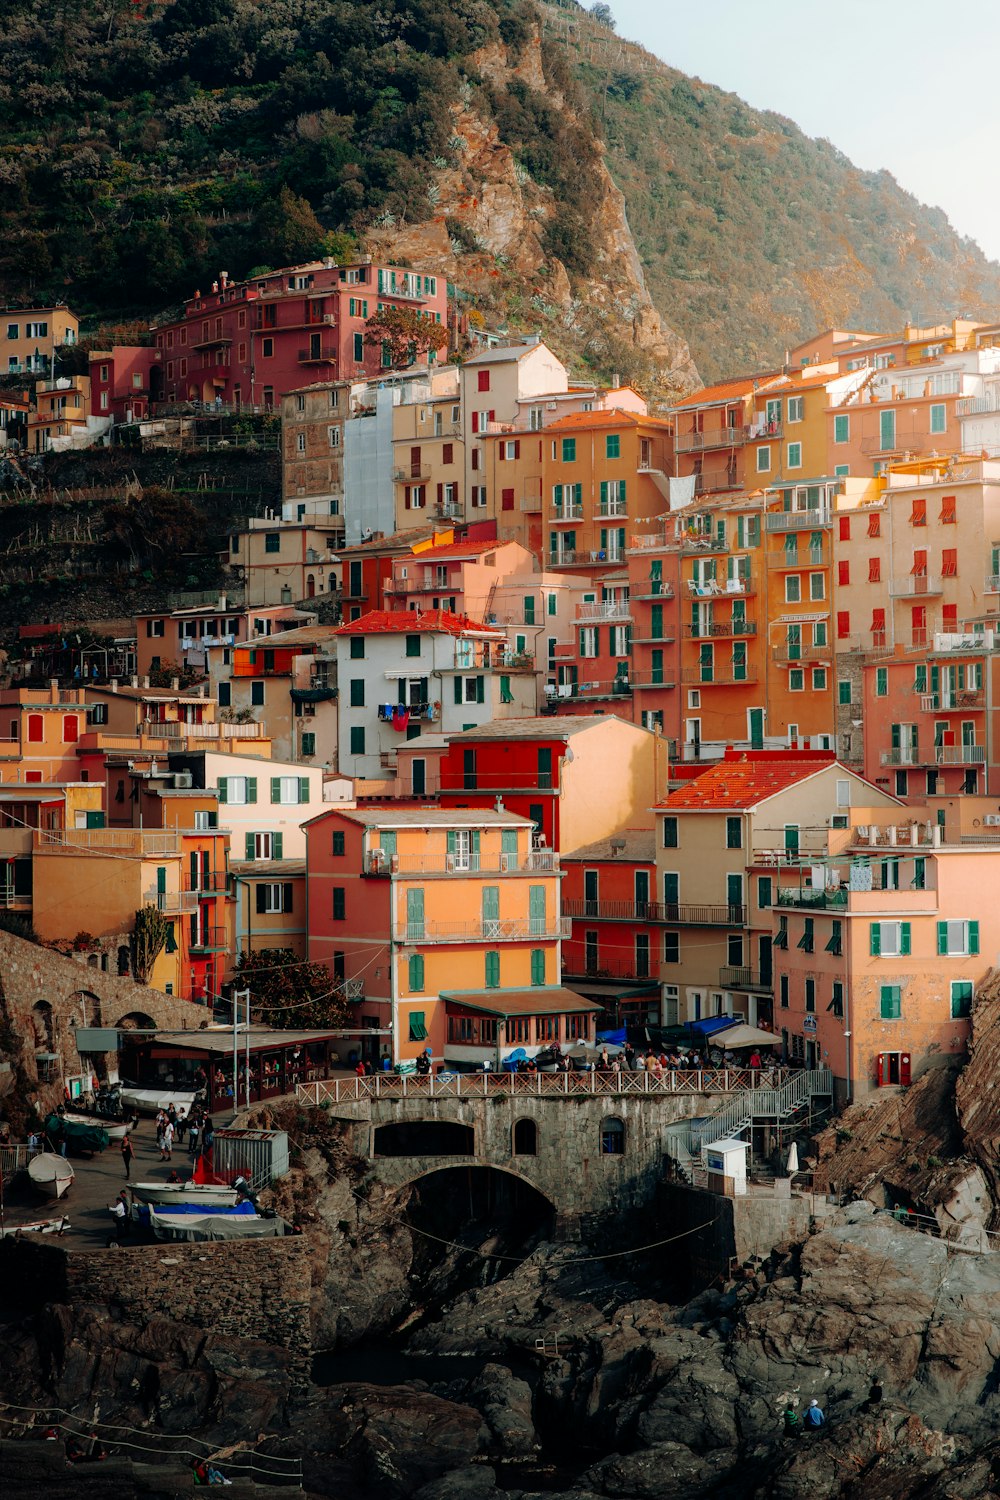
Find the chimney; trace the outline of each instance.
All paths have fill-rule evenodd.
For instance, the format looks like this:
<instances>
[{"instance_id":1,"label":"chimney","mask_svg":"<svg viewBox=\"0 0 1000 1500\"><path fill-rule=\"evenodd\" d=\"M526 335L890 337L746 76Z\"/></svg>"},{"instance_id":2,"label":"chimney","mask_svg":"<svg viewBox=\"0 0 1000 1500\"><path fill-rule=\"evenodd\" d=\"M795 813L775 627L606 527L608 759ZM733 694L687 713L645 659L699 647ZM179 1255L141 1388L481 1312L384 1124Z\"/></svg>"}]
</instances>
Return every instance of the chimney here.
<instances>
[{"instance_id":1,"label":"chimney","mask_svg":"<svg viewBox=\"0 0 1000 1500\"><path fill-rule=\"evenodd\" d=\"M130 684L132 688L137 690L139 687L139 680L138 676L132 676L130 680Z\"/></svg>"},{"instance_id":2,"label":"chimney","mask_svg":"<svg viewBox=\"0 0 1000 1500\"><path fill-rule=\"evenodd\" d=\"M49 683L50 695L50 702L54 704L59 702L59 679L55 677L50 679Z\"/></svg>"},{"instance_id":3,"label":"chimney","mask_svg":"<svg viewBox=\"0 0 1000 1500\"><path fill-rule=\"evenodd\" d=\"M222 290L226 290L229 280L229 272L224 270L220 272L220 283Z\"/></svg>"},{"instance_id":4,"label":"chimney","mask_svg":"<svg viewBox=\"0 0 1000 1500\"><path fill-rule=\"evenodd\" d=\"M180 688L180 684L179 677L173 677L171 680L171 687L174 692L178 692Z\"/></svg>"},{"instance_id":5,"label":"chimney","mask_svg":"<svg viewBox=\"0 0 1000 1500\"><path fill-rule=\"evenodd\" d=\"M117 678L112 678L109 684L111 692L117 693L119 685Z\"/></svg>"},{"instance_id":6,"label":"chimney","mask_svg":"<svg viewBox=\"0 0 1000 1500\"><path fill-rule=\"evenodd\" d=\"M148 690L150 686L150 679L148 675L142 678L142 687L144 690Z\"/></svg>"}]
</instances>

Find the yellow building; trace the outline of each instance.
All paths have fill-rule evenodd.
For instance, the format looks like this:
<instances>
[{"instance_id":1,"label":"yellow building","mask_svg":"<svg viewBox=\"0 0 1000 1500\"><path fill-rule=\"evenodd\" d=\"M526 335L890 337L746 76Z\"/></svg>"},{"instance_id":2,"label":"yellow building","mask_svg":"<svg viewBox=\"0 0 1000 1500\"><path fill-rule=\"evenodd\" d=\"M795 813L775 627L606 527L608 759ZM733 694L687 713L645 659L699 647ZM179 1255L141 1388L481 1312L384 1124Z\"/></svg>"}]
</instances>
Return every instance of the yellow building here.
<instances>
[{"instance_id":1,"label":"yellow building","mask_svg":"<svg viewBox=\"0 0 1000 1500\"><path fill-rule=\"evenodd\" d=\"M90 377L86 375L76 375L37 383L35 396L36 408L28 416L28 449L33 452L47 451L61 441L86 436L90 430ZM106 418L102 426L108 426Z\"/></svg>"},{"instance_id":2,"label":"yellow building","mask_svg":"<svg viewBox=\"0 0 1000 1500\"><path fill-rule=\"evenodd\" d=\"M7 375L28 374L51 374L55 355L63 346L76 344L78 336L78 319L64 303L45 307L9 309L0 312L0 372Z\"/></svg>"},{"instance_id":3,"label":"yellow building","mask_svg":"<svg viewBox=\"0 0 1000 1500\"><path fill-rule=\"evenodd\" d=\"M414 386L411 399L392 408L393 489L396 531L404 531L421 526L430 518L436 520L461 519L466 498L464 490L465 446L463 436L457 368L429 373L427 387Z\"/></svg>"}]
</instances>

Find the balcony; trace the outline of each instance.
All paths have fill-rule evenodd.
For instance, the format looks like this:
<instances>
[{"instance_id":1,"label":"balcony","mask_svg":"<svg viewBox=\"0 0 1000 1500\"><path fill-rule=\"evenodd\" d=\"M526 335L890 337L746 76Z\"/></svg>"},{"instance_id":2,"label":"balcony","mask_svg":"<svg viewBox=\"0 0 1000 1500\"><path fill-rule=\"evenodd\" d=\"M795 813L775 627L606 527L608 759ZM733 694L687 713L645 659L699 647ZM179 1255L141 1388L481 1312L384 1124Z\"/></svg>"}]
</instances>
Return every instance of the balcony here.
<instances>
[{"instance_id":1,"label":"balcony","mask_svg":"<svg viewBox=\"0 0 1000 1500\"><path fill-rule=\"evenodd\" d=\"M523 512L541 512L544 504L541 494L535 495L523 494L520 498L520 510Z\"/></svg>"},{"instance_id":2,"label":"balcony","mask_svg":"<svg viewBox=\"0 0 1000 1500\"><path fill-rule=\"evenodd\" d=\"M942 593L942 586L941 579L933 575L907 575L905 578L891 580L889 587L890 597L918 597L936 595Z\"/></svg>"},{"instance_id":3,"label":"balcony","mask_svg":"<svg viewBox=\"0 0 1000 1500\"><path fill-rule=\"evenodd\" d=\"M763 973L748 967L724 965L719 970L719 981L721 986L728 989L742 991L757 991L769 993L773 990L773 977L771 973Z\"/></svg>"},{"instance_id":4,"label":"balcony","mask_svg":"<svg viewBox=\"0 0 1000 1500\"><path fill-rule=\"evenodd\" d=\"M765 513L765 531L771 533L776 533L805 530L832 525L832 514L828 506L803 509Z\"/></svg>"},{"instance_id":5,"label":"balcony","mask_svg":"<svg viewBox=\"0 0 1000 1500\"><path fill-rule=\"evenodd\" d=\"M612 599L578 604L576 608L576 617L578 621L585 622L611 621L615 620L626 621L633 618L629 598L624 599Z\"/></svg>"},{"instance_id":6,"label":"balcony","mask_svg":"<svg viewBox=\"0 0 1000 1500\"><path fill-rule=\"evenodd\" d=\"M143 905L153 905L161 913L167 915L194 913L198 908L198 893L191 891L159 891L155 886L143 892Z\"/></svg>"},{"instance_id":7,"label":"balcony","mask_svg":"<svg viewBox=\"0 0 1000 1500\"><path fill-rule=\"evenodd\" d=\"M548 565L553 568L566 567L585 567L606 563L623 563L626 555L616 547L605 549L577 550L565 549L549 556Z\"/></svg>"},{"instance_id":8,"label":"balcony","mask_svg":"<svg viewBox=\"0 0 1000 1500\"><path fill-rule=\"evenodd\" d=\"M918 747L897 747L880 753L880 763L882 767L913 767L932 763L929 755L920 751Z\"/></svg>"},{"instance_id":9,"label":"balcony","mask_svg":"<svg viewBox=\"0 0 1000 1500\"><path fill-rule=\"evenodd\" d=\"M457 876L478 875L559 873L559 854L552 850L531 850L491 856L476 855L470 851L435 855L387 855L380 849L369 849L365 854L362 875L383 878L397 875L404 879L416 876Z\"/></svg>"},{"instance_id":10,"label":"balcony","mask_svg":"<svg viewBox=\"0 0 1000 1500\"><path fill-rule=\"evenodd\" d=\"M195 892L207 895L225 893L228 889L228 876L223 872L210 872L203 872L192 878L189 872L184 878L184 892Z\"/></svg>"},{"instance_id":11,"label":"balcony","mask_svg":"<svg viewBox=\"0 0 1000 1500\"><path fill-rule=\"evenodd\" d=\"M649 981L655 983L657 977L653 969L656 963L655 955L651 955L648 963L637 962L635 958L607 960L601 956L589 957L585 954L577 957L565 958L562 966L564 975L578 979L606 980L611 979L638 982Z\"/></svg>"},{"instance_id":12,"label":"balcony","mask_svg":"<svg viewBox=\"0 0 1000 1500\"><path fill-rule=\"evenodd\" d=\"M757 682L757 668L750 663L734 672L733 666L717 665L711 668L693 667L683 667L681 674L681 682L686 685L705 687L718 686L740 686Z\"/></svg>"},{"instance_id":13,"label":"balcony","mask_svg":"<svg viewBox=\"0 0 1000 1500\"><path fill-rule=\"evenodd\" d=\"M429 467L422 465L412 465L408 468L394 470L393 475L394 482L398 484L414 484L428 482L431 477L431 471Z\"/></svg>"},{"instance_id":14,"label":"balcony","mask_svg":"<svg viewBox=\"0 0 1000 1500\"><path fill-rule=\"evenodd\" d=\"M672 599L674 595L673 584L659 580L647 580L646 583L640 585L638 591L633 591L630 597L634 600L653 601L663 599Z\"/></svg>"},{"instance_id":15,"label":"balcony","mask_svg":"<svg viewBox=\"0 0 1000 1500\"><path fill-rule=\"evenodd\" d=\"M771 554L769 560L773 571L777 572L826 567L830 561L830 552L827 547L819 548L808 547L791 551L787 548Z\"/></svg>"},{"instance_id":16,"label":"balcony","mask_svg":"<svg viewBox=\"0 0 1000 1500\"><path fill-rule=\"evenodd\" d=\"M753 576L749 575L723 580L692 578L685 580L689 597L702 598L748 597L756 594L757 590Z\"/></svg>"},{"instance_id":17,"label":"balcony","mask_svg":"<svg viewBox=\"0 0 1000 1500\"><path fill-rule=\"evenodd\" d=\"M730 449L741 446L749 441L764 441L781 438L781 424L773 422L762 427L741 425L730 427L720 427L707 431L674 434L674 449L676 453L699 452L716 449Z\"/></svg>"},{"instance_id":18,"label":"balcony","mask_svg":"<svg viewBox=\"0 0 1000 1500\"><path fill-rule=\"evenodd\" d=\"M688 624L683 627L683 635L685 639L703 639L724 638L757 635L757 623L741 618L731 620L701 622L697 624Z\"/></svg>"},{"instance_id":19,"label":"balcony","mask_svg":"<svg viewBox=\"0 0 1000 1500\"><path fill-rule=\"evenodd\" d=\"M810 909L846 909L848 905L848 891L840 887L820 889L802 887L798 888L780 888L777 892L777 905L781 907L802 907Z\"/></svg>"},{"instance_id":20,"label":"balcony","mask_svg":"<svg viewBox=\"0 0 1000 1500\"><path fill-rule=\"evenodd\" d=\"M189 951L192 955L199 954L227 951L229 946L227 929L222 926L205 926L196 936L192 938L189 944Z\"/></svg>"},{"instance_id":21,"label":"balcony","mask_svg":"<svg viewBox=\"0 0 1000 1500\"><path fill-rule=\"evenodd\" d=\"M676 688L676 672L669 668L656 672L630 672L629 685L633 691L652 689L672 690Z\"/></svg>"},{"instance_id":22,"label":"balcony","mask_svg":"<svg viewBox=\"0 0 1000 1500\"><path fill-rule=\"evenodd\" d=\"M564 915L578 921L597 920L658 923L699 926L740 926L746 923L746 905L728 905L646 902L616 902L577 900L563 900L562 907Z\"/></svg>"},{"instance_id":23,"label":"balcony","mask_svg":"<svg viewBox=\"0 0 1000 1500\"><path fill-rule=\"evenodd\" d=\"M664 531L650 534L641 534L630 536L628 543L628 552L660 551L673 548L673 541L667 538Z\"/></svg>"},{"instance_id":24,"label":"balcony","mask_svg":"<svg viewBox=\"0 0 1000 1500\"><path fill-rule=\"evenodd\" d=\"M583 518L584 511L582 503L578 504L569 504L554 505L552 509L552 524L579 520Z\"/></svg>"},{"instance_id":25,"label":"balcony","mask_svg":"<svg viewBox=\"0 0 1000 1500\"><path fill-rule=\"evenodd\" d=\"M134 858L154 859L181 854L180 834L175 831L151 831L122 828L84 829L44 829L35 831L35 850L62 849L72 852L112 851L124 853Z\"/></svg>"},{"instance_id":26,"label":"balcony","mask_svg":"<svg viewBox=\"0 0 1000 1500\"><path fill-rule=\"evenodd\" d=\"M668 624L663 626L662 633L656 636L640 633L641 628L639 626L632 637L632 644L646 644L656 646L675 643L676 635L673 628Z\"/></svg>"},{"instance_id":27,"label":"balcony","mask_svg":"<svg viewBox=\"0 0 1000 1500\"><path fill-rule=\"evenodd\" d=\"M700 495L712 493L724 493L738 488L738 480L735 468L712 471L695 475L695 495Z\"/></svg>"},{"instance_id":28,"label":"balcony","mask_svg":"<svg viewBox=\"0 0 1000 1500\"><path fill-rule=\"evenodd\" d=\"M321 346L316 350L310 348L298 350L297 358L298 364L316 364L335 363L337 359L337 351L336 346Z\"/></svg>"},{"instance_id":29,"label":"balcony","mask_svg":"<svg viewBox=\"0 0 1000 1500\"><path fill-rule=\"evenodd\" d=\"M990 594L995 594L1000 593L1000 575L993 574L986 577L984 587L984 592Z\"/></svg>"},{"instance_id":30,"label":"balcony","mask_svg":"<svg viewBox=\"0 0 1000 1500\"><path fill-rule=\"evenodd\" d=\"M935 762L938 766L985 765L986 757L986 751L984 746L972 744L960 744L956 745L935 745Z\"/></svg>"},{"instance_id":31,"label":"balcony","mask_svg":"<svg viewBox=\"0 0 1000 1500\"><path fill-rule=\"evenodd\" d=\"M600 517L625 517L627 514L627 503L623 500L611 500L599 503L597 512Z\"/></svg>"},{"instance_id":32,"label":"balcony","mask_svg":"<svg viewBox=\"0 0 1000 1500\"><path fill-rule=\"evenodd\" d=\"M985 705L985 690L980 689L947 690L933 694L923 694L920 698L920 707L922 712L942 712L983 709Z\"/></svg>"},{"instance_id":33,"label":"balcony","mask_svg":"<svg viewBox=\"0 0 1000 1500\"><path fill-rule=\"evenodd\" d=\"M831 644L818 645L811 643L804 643L796 645L783 642L772 646L772 655L778 664L794 667L800 664L809 664L821 661L830 661L833 655L833 648Z\"/></svg>"},{"instance_id":34,"label":"balcony","mask_svg":"<svg viewBox=\"0 0 1000 1500\"><path fill-rule=\"evenodd\" d=\"M486 942L560 940L571 936L571 920L564 916L559 918L547 917L542 920L528 918L512 919L491 919L469 922L430 922L415 923L404 920L393 924L393 941L404 944Z\"/></svg>"}]
</instances>

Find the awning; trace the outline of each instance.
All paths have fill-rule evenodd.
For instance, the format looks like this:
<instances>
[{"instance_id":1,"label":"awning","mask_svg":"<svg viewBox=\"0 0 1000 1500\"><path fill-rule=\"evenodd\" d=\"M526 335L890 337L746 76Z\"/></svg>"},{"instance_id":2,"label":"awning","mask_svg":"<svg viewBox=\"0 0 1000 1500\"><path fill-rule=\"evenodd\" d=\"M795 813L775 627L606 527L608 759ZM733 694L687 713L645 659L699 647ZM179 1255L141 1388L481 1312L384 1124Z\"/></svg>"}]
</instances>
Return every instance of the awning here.
<instances>
[{"instance_id":1,"label":"awning","mask_svg":"<svg viewBox=\"0 0 1000 1500\"><path fill-rule=\"evenodd\" d=\"M783 615L773 618L769 621L769 625L776 625L810 623L816 621L825 621L829 619L829 612L807 614L803 613Z\"/></svg>"},{"instance_id":2,"label":"awning","mask_svg":"<svg viewBox=\"0 0 1000 1500\"><path fill-rule=\"evenodd\" d=\"M742 1024L739 1017L731 1015L727 1016L714 1016L687 1023L688 1030L693 1033L704 1036L712 1035L720 1031Z\"/></svg>"},{"instance_id":3,"label":"awning","mask_svg":"<svg viewBox=\"0 0 1000 1500\"><path fill-rule=\"evenodd\" d=\"M739 1023L726 1030L713 1033L713 1043L726 1048L737 1048L767 1046L775 1046L780 1044L780 1038L773 1033L764 1031L743 1023Z\"/></svg>"},{"instance_id":4,"label":"awning","mask_svg":"<svg viewBox=\"0 0 1000 1500\"><path fill-rule=\"evenodd\" d=\"M289 694L294 703L316 703L331 700L337 697L337 689L332 687L298 688L292 687Z\"/></svg>"},{"instance_id":5,"label":"awning","mask_svg":"<svg viewBox=\"0 0 1000 1500\"><path fill-rule=\"evenodd\" d=\"M538 987L521 990L488 989L468 991L440 992L440 998L450 1004L501 1018L533 1016L560 1013L591 1013L603 1009L599 1004L583 998L569 989L561 986Z\"/></svg>"},{"instance_id":6,"label":"awning","mask_svg":"<svg viewBox=\"0 0 1000 1500\"><path fill-rule=\"evenodd\" d=\"M617 997L625 999L658 993L660 987L656 982L642 983L613 983L605 980L597 981L578 980L580 981L567 981L566 987L578 994Z\"/></svg>"}]
</instances>

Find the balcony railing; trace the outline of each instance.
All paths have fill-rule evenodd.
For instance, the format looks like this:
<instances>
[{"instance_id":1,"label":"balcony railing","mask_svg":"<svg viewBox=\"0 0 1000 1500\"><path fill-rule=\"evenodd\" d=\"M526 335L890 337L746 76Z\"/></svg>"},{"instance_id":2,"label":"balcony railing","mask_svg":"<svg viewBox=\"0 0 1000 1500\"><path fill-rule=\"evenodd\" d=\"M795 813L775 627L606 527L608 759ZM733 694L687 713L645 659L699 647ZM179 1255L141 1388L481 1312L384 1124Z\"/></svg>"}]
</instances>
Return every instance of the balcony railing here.
<instances>
[{"instance_id":1,"label":"balcony railing","mask_svg":"<svg viewBox=\"0 0 1000 1500\"><path fill-rule=\"evenodd\" d=\"M302 364L317 363L326 363L337 362L337 351L336 346L322 346L317 350L307 348L298 350L298 363Z\"/></svg>"},{"instance_id":2,"label":"balcony railing","mask_svg":"<svg viewBox=\"0 0 1000 1500\"><path fill-rule=\"evenodd\" d=\"M746 636L755 636L757 631L756 622L740 618L730 620L693 623L683 626L683 635L685 639L704 639Z\"/></svg>"},{"instance_id":3,"label":"balcony railing","mask_svg":"<svg viewBox=\"0 0 1000 1500\"><path fill-rule=\"evenodd\" d=\"M585 979L603 980L612 979L643 982L656 979L656 972L651 972L657 961L654 955L650 955L647 963L637 962L635 958L617 959L606 959L600 954L595 958L582 954L575 957L564 957L562 968L564 976Z\"/></svg>"},{"instance_id":4,"label":"balcony railing","mask_svg":"<svg viewBox=\"0 0 1000 1500\"><path fill-rule=\"evenodd\" d=\"M830 562L830 549L808 547L791 551L785 549L772 554L769 560L773 570L778 572L823 567Z\"/></svg>"},{"instance_id":5,"label":"balcony railing","mask_svg":"<svg viewBox=\"0 0 1000 1500\"><path fill-rule=\"evenodd\" d=\"M817 527L829 526L832 522L832 516L829 507L821 507L775 512L765 512L765 531L770 532L782 532L806 530Z\"/></svg>"},{"instance_id":6,"label":"balcony railing","mask_svg":"<svg viewBox=\"0 0 1000 1500\"><path fill-rule=\"evenodd\" d=\"M941 594L942 588L941 579L933 575L908 575L900 579L891 580L889 591L891 597L910 597Z\"/></svg>"},{"instance_id":7,"label":"balcony railing","mask_svg":"<svg viewBox=\"0 0 1000 1500\"><path fill-rule=\"evenodd\" d=\"M469 852L438 855L386 855L381 849L372 849L365 854L362 875L381 877L421 875L461 876L469 874L515 874L556 873L559 868L559 857L556 851L546 849L520 852L489 857Z\"/></svg>"},{"instance_id":8,"label":"balcony railing","mask_svg":"<svg viewBox=\"0 0 1000 1500\"><path fill-rule=\"evenodd\" d=\"M502 941L557 940L571 936L571 923L569 917L557 918L547 917L543 919L490 919L461 923L404 920L393 924L393 941L400 943L498 942Z\"/></svg>"},{"instance_id":9,"label":"balcony railing","mask_svg":"<svg viewBox=\"0 0 1000 1500\"><path fill-rule=\"evenodd\" d=\"M616 547L604 549L576 550L566 549L550 555L548 561L550 567L575 566L591 566L595 564L608 562L623 563L626 555Z\"/></svg>"},{"instance_id":10,"label":"balcony railing","mask_svg":"<svg viewBox=\"0 0 1000 1500\"><path fill-rule=\"evenodd\" d=\"M746 923L746 906L739 904L726 905L652 902L641 903L576 900L563 900L562 907L564 915L578 921L599 920L661 923L700 926L740 926Z\"/></svg>"},{"instance_id":11,"label":"balcony railing","mask_svg":"<svg viewBox=\"0 0 1000 1500\"><path fill-rule=\"evenodd\" d=\"M171 914L194 913L198 908L198 893L191 891L169 891L163 892L154 887L143 892L143 905L153 905L162 914Z\"/></svg>"},{"instance_id":12,"label":"balcony railing","mask_svg":"<svg viewBox=\"0 0 1000 1500\"><path fill-rule=\"evenodd\" d=\"M227 928L220 926L206 926L191 941L189 945L189 951L193 954L226 951L229 945Z\"/></svg>"},{"instance_id":13,"label":"balcony railing","mask_svg":"<svg viewBox=\"0 0 1000 1500\"><path fill-rule=\"evenodd\" d=\"M994 574L986 576L984 588L984 592L989 593L1000 593L1000 575Z\"/></svg>"},{"instance_id":14,"label":"balcony railing","mask_svg":"<svg viewBox=\"0 0 1000 1500\"><path fill-rule=\"evenodd\" d=\"M628 539L628 552L660 551L672 546L672 540L668 539L663 531L650 534L641 534L633 535Z\"/></svg>"},{"instance_id":15,"label":"balcony railing","mask_svg":"<svg viewBox=\"0 0 1000 1500\"><path fill-rule=\"evenodd\" d=\"M431 471L429 467L421 465L414 465L407 469L396 469L393 474L394 482L402 484L410 484L426 482L431 478Z\"/></svg>"},{"instance_id":16,"label":"balcony railing","mask_svg":"<svg viewBox=\"0 0 1000 1500\"><path fill-rule=\"evenodd\" d=\"M627 620L632 616L630 600L626 598L590 602L578 604L576 608L576 618L580 621L594 621Z\"/></svg>"},{"instance_id":17,"label":"balcony railing","mask_svg":"<svg viewBox=\"0 0 1000 1500\"><path fill-rule=\"evenodd\" d=\"M552 522L568 521L582 519L584 512L582 503L564 503L552 505Z\"/></svg>"},{"instance_id":18,"label":"balcony railing","mask_svg":"<svg viewBox=\"0 0 1000 1500\"><path fill-rule=\"evenodd\" d=\"M631 600L656 600L674 597L674 589L672 584L661 580L647 580L631 593Z\"/></svg>"},{"instance_id":19,"label":"balcony railing","mask_svg":"<svg viewBox=\"0 0 1000 1500\"><path fill-rule=\"evenodd\" d=\"M675 434L674 448L676 453L735 448L751 441L762 442L781 438L782 430L780 422L761 425L756 424L714 428L708 431L681 433Z\"/></svg>"},{"instance_id":20,"label":"balcony railing","mask_svg":"<svg viewBox=\"0 0 1000 1500\"><path fill-rule=\"evenodd\" d=\"M943 712L976 709L982 709L985 705L985 690L981 689L948 690L932 694L925 694L920 696L920 707L922 712Z\"/></svg>"},{"instance_id":21,"label":"balcony railing","mask_svg":"<svg viewBox=\"0 0 1000 1500\"><path fill-rule=\"evenodd\" d=\"M539 495L522 494L520 501L520 509L524 512L538 512L542 511L544 505L543 496Z\"/></svg>"},{"instance_id":22,"label":"balcony railing","mask_svg":"<svg viewBox=\"0 0 1000 1500\"><path fill-rule=\"evenodd\" d=\"M631 671L629 678L630 687L634 690L657 689L676 689L676 671L666 667L662 671L654 672Z\"/></svg>"},{"instance_id":23,"label":"balcony railing","mask_svg":"<svg viewBox=\"0 0 1000 1500\"><path fill-rule=\"evenodd\" d=\"M839 887L816 889L803 887L797 888L780 888L777 893L777 904L781 906L826 909L845 909L848 904L848 891Z\"/></svg>"},{"instance_id":24,"label":"balcony railing","mask_svg":"<svg viewBox=\"0 0 1000 1500\"><path fill-rule=\"evenodd\" d=\"M184 890L207 894L225 893L228 888L228 876L223 872L209 872L201 873L194 877L188 873L184 880Z\"/></svg>"},{"instance_id":25,"label":"balcony railing","mask_svg":"<svg viewBox=\"0 0 1000 1500\"><path fill-rule=\"evenodd\" d=\"M721 580L709 579L686 579L688 596L698 598L719 598L749 596L756 593L756 586L752 575L742 575L737 578Z\"/></svg>"},{"instance_id":26,"label":"balcony railing","mask_svg":"<svg viewBox=\"0 0 1000 1500\"><path fill-rule=\"evenodd\" d=\"M681 682L687 685L707 687L716 686L728 686L757 683L757 670L755 665L749 664L735 671L731 666L716 664L711 669L699 667L683 667L681 674Z\"/></svg>"},{"instance_id":27,"label":"balcony railing","mask_svg":"<svg viewBox=\"0 0 1000 1500\"><path fill-rule=\"evenodd\" d=\"M152 831L123 828L105 828L101 829L44 829L35 831L36 849L59 848L75 852L118 851L134 856L153 859L180 853L180 834L175 831Z\"/></svg>"},{"instance_id":28,"label":"balcony railing","mask_svg":"<svg viewBox=\"0 0 1000 1500\"><path fill-rule=\"evenodd\" d=\"M920 751L918 747L898 747L881 752L880 762L883 767L911 767L930 763L928 755Z\"/></svg>"},{"instance_id":29,"label":"balcony railing","mask_svg":"<svg viewBox=\"0 0 1000 1500\"><path fill-rule=\"evenodd\" d=\"M938 766L957 765L985 765L986 751L984 746L972 744L959 744L957 745L939 745L935 747L935 761Z\"/></svg>"},{"instance_id":30,"label":"balcony railing","mask_svg":"<svg viewBox=\"0 0 1000 1500\"><path fill-rule=\"evenodd\" d=\"M746 991L761 991L770 992L773 987L773 978L771 972L765 973L748 967L727 965L720 968L720 983L724 988Z\"/></svg>"},{"instance_id":31,"label":"balcony railing","mask_svg":"<svg viewBox=\"0 0 1000 1500\"><path fill-rule=\"evenodd\" d=\"M833 654L833 648L831 644L818 645L811 643L791 644L787 642L779 642L771 648L775 660L782 665L796 666L801 663L808 664L822 660L830 660Z\"/></svg>"},{"instance_id":32,"label":"balcony railing","mask_svg":"<svg viewBox=\"0 0 1000 1500\"><path fill-rule=\"evenodd\" d=\"M627 515L627 502L624 500L610 500L605 502L600 502L598 508L598 515L601 517L623 517Z\"/></svg>"}]
</instances>

